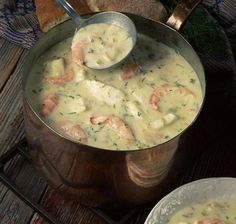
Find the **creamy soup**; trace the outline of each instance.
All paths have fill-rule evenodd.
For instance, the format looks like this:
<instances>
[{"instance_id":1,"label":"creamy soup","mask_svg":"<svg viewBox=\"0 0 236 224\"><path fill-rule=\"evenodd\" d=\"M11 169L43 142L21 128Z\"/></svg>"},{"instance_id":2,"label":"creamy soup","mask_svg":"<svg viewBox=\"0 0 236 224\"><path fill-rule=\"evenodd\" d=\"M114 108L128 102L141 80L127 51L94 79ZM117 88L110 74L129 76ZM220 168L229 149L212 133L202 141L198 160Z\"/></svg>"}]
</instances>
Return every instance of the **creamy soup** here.
<instances>
[{"instance_id":1,"label":"creamy soup","mask_svg":"<svg viewBox=\"0 0 236 224\"><path fill-rule=\"evenodd\" d=\"M65 136L70 139L101 148L117 150L140 149L147 148L167 141L177 135L193 121L198 112L203 100L200 83L197 75L193 69L181 55L173 49L144 35L138 35L137 43L132 53L123 64L115 68L103 70L94 70L78 66L73 60L70 46L72 39L68 39L54 46L42 55L33 68L27 87L31 93L31 100L34 108L39 113L46 123Z\"/></svg>"},{"instance_id":2,"label":"creamy soup","mask_svg":"<svg viewBox=\"0 0 236 224\"><path fill-rule=\"evenodd\" d=\"M236 222L236 202L232 203L224 202L206 202L208 203L198 204L194 204L188 207L182 209L172 216L169 221L168 224L235 224Z\"/></svg>"},{"instance_id":3,"label":"creamy soup","mask_svg":"<svg viewBox=\"0 0 236 224\"><path fill-rule=\"evenodd\" d=\"M111 24L100 23L98 24L92 24L84 27L80 29L75 35L72 42L72 55L76 63L80 66L84 65L95 69L102 68L106 68L111 66L122 60L130 51L133 45L132 43L132 39L126 31L119 27Z\"/></svg>"}]
</instances>

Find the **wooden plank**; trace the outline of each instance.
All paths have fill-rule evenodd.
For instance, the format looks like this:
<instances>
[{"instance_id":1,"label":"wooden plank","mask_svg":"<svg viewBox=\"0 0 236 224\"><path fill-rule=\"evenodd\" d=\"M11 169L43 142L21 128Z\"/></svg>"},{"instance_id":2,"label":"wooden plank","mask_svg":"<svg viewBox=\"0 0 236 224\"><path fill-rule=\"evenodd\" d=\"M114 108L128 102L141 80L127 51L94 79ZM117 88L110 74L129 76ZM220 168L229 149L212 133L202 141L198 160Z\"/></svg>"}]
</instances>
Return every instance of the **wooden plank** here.
<instances>
[{"instance_id":1,"label":"wooden plank","mask_svg":"<svg viewBox=\"0 0 236 224\"><path fill-rule=\"evenodd\" d=\"M7 168L9 175L11 172L11 179L27 196L35 201L39 201L42 193L46 187L46 183L40 178L35 173L33 167L22 159L17 159L11 163ZM0 183L0 223L5 224L26 224L31 218L33 214L33 210L30 208L22 201L17 197L8 189Z\"/></svg>"},{"instance_id":2,"label":"wooden plank","mask_svg":"<svg viewBox=\"0 0 236 224\"><path fill-rule=\"evenodd\" d=\"M19 141L24 135L23 127L22 104L22 90L21 81L22 77L21 70L23 62L27 53L27 50L24 50L16 67L13 73L8 80L0 94L0 155L3 153Z\"/></svg>"},{"instance_id":3,"label":"wooden plank","mask_svg":"<svg viewBox=\"0 0 236 224\"><path fill-rule=\"evenodd\" d=\"M63 199L60 194L59 194L54 190L49 188L43 199L41 203L46 210L55 217L63 224L88 224L92 223L101 224L105 224L105 222L88 208L75 202ZM30 223L31 224L47 224L47 222L37 214L35 214L32 219Z\"/></svg>"},{"instance_id":4,"label":"wooden plank","mask_svg":"<svg viewBox=\"0 0 236 224\"><path fill-rule=\"evenodd\" d=\"M0 39L0 67L1 71L0 78L0 86L3 87L0 93L0 155L1 155L18 142L24 135L24 130L22 110L22 88L21 83L22 77L21 70L26 55L28 51L4 40ZM33 198L35 201L39 201L42 195L45 190L46 184L37 174L34 174L32 166L21 159L15 157L6 167L6 171L9 176L11 176L12 181L16 183L28 196ZM0 223L5 224L26 224L31 218L33 214L32 209L27 206L10 191L0 183Z\"/></svg>"},{"instance_id":5,"label":"wooden plank","mask_svg":"<svg viewBox=\"0 0 236 224\"><path fill-rule=\"evenodd\" d=\"M20 57L24 50L22 47L12 44L6 40L5 41L2 37L0 40L0 72L1 70L0 77L0 89L1 91L3 87L10 76L16 65Z\"/></svg>"}]
</instances>

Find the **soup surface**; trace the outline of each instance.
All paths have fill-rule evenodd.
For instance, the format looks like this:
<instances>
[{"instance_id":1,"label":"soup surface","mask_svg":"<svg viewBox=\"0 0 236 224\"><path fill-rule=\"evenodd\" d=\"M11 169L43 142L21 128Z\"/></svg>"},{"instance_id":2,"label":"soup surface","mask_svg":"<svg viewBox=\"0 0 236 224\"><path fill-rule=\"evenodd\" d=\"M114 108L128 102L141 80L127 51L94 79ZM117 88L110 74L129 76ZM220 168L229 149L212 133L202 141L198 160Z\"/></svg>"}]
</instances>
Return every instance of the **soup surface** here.
<instances>
[{"instance_id":1,"label":"soup surface","mask_svg":"<svg viewBox=\"0 0 236 224\"><path fill-rule=\"evenodd\" d=\"M172 216L169 221L168 224L235 224L236 222L236 202L232 203L224 202L206 202L208 203L198 204L194 204L188 207L182 209Z\"/></svg>"},{"instance_id":2,"label":"soup surface","mask_svg":"<svg viewBox=\"0 0 236 224\"><path fill-rule=\"evenodd\" d=\"M196 116L202 103L202 93L198 77L193 69L182 56L169 47L143 35L138 35L137 44L129 57L119 67L103 70L95 70L81 67L74 63L70 47L72 39L70 38L54 46L41 56L33 68L27 86L27 90L30 94L31 102L34 108L41 116L47 124L68 138L100 148L116 150L143 149L165 142L177 135L191 123Z\"/></svg>"},{"instance_id":3,"label":"soup surface","mask_svg":"<svg viewBox=\"0 0 236 224\"><path fill-rule=\"evenodd\" d=\"M98 24L92 24L82 28L76 33L73 39L72 44L72 56L75 62L80 66L84 65L95 69L101 68L105 68L109 67L122 60L130 51L133 45L132 43L132 39L126 31L119 27L111 24L100 23Z\"/></svg>"}]
</instances>

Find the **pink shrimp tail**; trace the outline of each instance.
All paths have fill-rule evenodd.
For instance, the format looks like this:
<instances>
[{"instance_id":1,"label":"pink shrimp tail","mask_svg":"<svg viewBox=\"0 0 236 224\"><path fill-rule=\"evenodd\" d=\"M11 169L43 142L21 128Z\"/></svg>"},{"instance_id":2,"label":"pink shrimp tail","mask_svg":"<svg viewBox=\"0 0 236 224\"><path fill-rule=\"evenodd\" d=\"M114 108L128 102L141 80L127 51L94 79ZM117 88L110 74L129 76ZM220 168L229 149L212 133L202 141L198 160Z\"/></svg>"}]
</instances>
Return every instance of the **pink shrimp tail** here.
<instances>
[{"instance_id":1,"label":"pink shrimp tail","mask_svg":"<svg viewBox=\"0 0 236 224\"><path fill-rule=\"evenodd\" d=\"M110 116L105 116L91 117L89 121L93 124L101 125L99 124L105 124L121 138L125 140L127 144L132 144L134 141L134 137L131 129L128 127L127 126L122 119L116 116L112 115Z\"/></svg>"},{"instance_id":2,"label":"pink shrimp tail","mask_svg":"<svg viewBox=\"0 0 236 224\"><path fill-rule=\"evenodd\" d=\"M98 117L94 116L90 118L90 122L95 125L100 124L101 124L105 123L108 118L108 116L96 116Z\"/></svg>"},{"instance_id":3,"label":"pink shrimp tail","mask_svg":"<svg viewBox=\"0 0 236 224\"><path fill-rule=\"evenodd\" d=\"M151 106L154 110L159 111L159 105L158 105L161 100L161 97L163 97L164 93L162 92L158 89L156 89L156 91L155 89L151 95L149 102Z\"/></svg>"},{"instance_id":4,"label":"pink shrimp tail","mask_svg":"<svg viewBox=\"0 0 236 224\"><path fill-rule=\"evenodd\" d=\"M51 77L45 77L44 80L45 81L48 83L55 85L59 85L57 86L63 85L68 82L72 81L74 77L74 72L75 71L71 70L66 74L61 76Z\"/></svg>"},{"instance_id":5,"label":"pink shrimp tail","mask_svg":"<svg viewBox=\"0 0 236 224\"><path fill-rule=\"evenodd\" d=\"M87 43L85 42L80 42L76 44L72 47L72 58L75 63L80 67L82 68L86 67L84 65L84 48L86 47Z\"/></svg>"},{"instance_id":6,"label":"pink shrimp tail","mask_svg":"<svg viewBox=\"0 0 236 224\"><path fill-rule=\"evenodd\" d=\"M87 137L84 131L81 127L81 126L77 124L78 125L73 126L69 132L68 134L70 134L77 140L81 141L83 143L87 143L88 141Z\"/></svg>"},{"instance_id":7,"label":"pink shrimp tail","mask_svg":"<svg viewBox=\"0 0 236 224\"><path fill-rule=\"evenodd\" d=\"M123 120L118 117L114 116L111 116L106 122L112 130L116 131L118 135L119 136L124 139L127 143L128 144L132 144L134 141L134 137L131 129L125 124Z\"/></svg>"},{"instance_id":8,"label":"pink shrimp tail","mask_svg":"<svg viewBox=\"0 0 236 224\"><path fill-rule=\"evenodd\" d=\"M42 116L44 116L45 117L51 114L57 105L59 100L59 97L57 95L53 94L50 94L46 96L43 101L42 108L42 112L41 110Z\"/></svg>"},{"instance_id":9,"label":"pink shrimp tail","mask_svg":"<svg viewBox=\"0 0 236 224\"><path fill-rule=\"evenodd\" d=\"M224 224L226 223L222 220L215 218L211 219L208 218L204 219L200 221L197 222L197 224Z\"/></svg>"},{"instance_id":10,"label":"pink shrimp tail","mask_svg":"<svg viewBox=\"0 0 236 224\"><path fill-rule=\"evenodd\" d=\"M88 141L87 135L86 134L82 127L78 124L74 124L69 121L65 120L61 121L57 124L57 125L59 129L63 131L63 133L64 133L69 136L76 140L77 140L83 143L87 143Z\"/></svg>"},{"instance_id":11,"label":"pink shrimp tail","mask_svg":"<svg viewBox=\"0 0 236 224\"><path fill-rule=\"evenodd\" d=\"M123 72L122 77L121 75L122 80L127 80L133 77L134 76L139 75L141 72L141 66L135 63L133 64L126 64L123 68Z\"/></svg>"}]
</instances>

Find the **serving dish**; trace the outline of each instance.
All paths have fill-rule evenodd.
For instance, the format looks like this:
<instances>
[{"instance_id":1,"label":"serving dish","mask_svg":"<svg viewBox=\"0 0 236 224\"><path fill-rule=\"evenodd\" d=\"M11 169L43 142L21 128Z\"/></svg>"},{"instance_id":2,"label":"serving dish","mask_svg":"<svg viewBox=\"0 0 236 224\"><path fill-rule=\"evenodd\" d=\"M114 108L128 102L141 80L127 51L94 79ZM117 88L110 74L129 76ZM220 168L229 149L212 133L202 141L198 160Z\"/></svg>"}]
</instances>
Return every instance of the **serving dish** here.
<instances>
[{"instance_id":1,"label":"serving dish","mask_svg":"<svg viewBox=\"0 0 236 224\"><path fill-rule=\"evenodd\" d=\"M190 204L203 203L209 201L227 202L231 201L236 203L236 178L225 178L211 178L201 179L181 186L170 193L157 203L155 207L152 209L145 222L145 224L166 224L169 218L176 212L182 208L192 205Z\"/></svg>"},{"instance_id":2,"label":"serving dish","mask_svg":"<svg viewBox=\"0 0 236 224\"><path fill-rule=\"evenodd\" d=\"M164 143L150 148L129 151L100 149L75 142L58 133L45 123L34 109L31 101L30 92L27 92L27 80L33 65L37 60L39 56L52 46L61 41L73 35L75 27L72 21L68 20L52 29L40 39L30 51L24 66L23 77L24 103L24 115L26 135L29 147L29 151L36 167L41 174L45 177L52 187L63 193L67 197L72 198L83 204L91 206L107 207L132 206L147 203L164 195L176 181L183 170L181 166L185 157L184 153L177 150L179 141L179 135ZM139 33L147 35L173 48L183 56L197 73L201 84L203 99L205 95L205 76L202 64L199 58L189 43L174 28L179 29L192 10L200 1L195 0L188 4L180 4L167 22L168 25L159 22L146 19L137 15L127 14L133 21ZM186 128L181 134L182 134L188 129ZM190 127L194 122L187 126Z\"/></svg>"}]
</instances>

